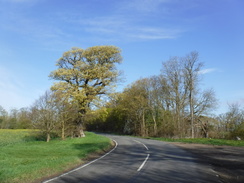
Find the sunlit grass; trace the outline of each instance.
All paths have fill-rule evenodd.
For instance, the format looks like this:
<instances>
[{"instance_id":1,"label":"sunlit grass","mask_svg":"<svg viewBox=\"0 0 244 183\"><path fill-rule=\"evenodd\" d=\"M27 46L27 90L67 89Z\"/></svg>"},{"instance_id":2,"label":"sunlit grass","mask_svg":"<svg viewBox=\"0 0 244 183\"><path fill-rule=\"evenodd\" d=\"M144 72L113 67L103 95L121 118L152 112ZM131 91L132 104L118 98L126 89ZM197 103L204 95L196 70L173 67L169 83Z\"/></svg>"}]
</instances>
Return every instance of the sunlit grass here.
<instances>
[{"instance_id":1,"label":"sunlit grass","mask_svg":"<svg viewBox=\"0 0 244 183\"><path fill-rule=\"evenodd\" d=\"M53 140L48 143L43 141L34 141L26 140L28 135L33 134L28 130L0 130L0 141L1 145L0 158L0 183L23 183L32 182L43 177L50 176L57 173L62 172L72 167L74 167L82 163L82 159L86 158L89 153L101 151L102 149L106 149L110 147L111 142L108 138L91 133L87 132L85 138L78 138L63 140Z\"/></svg>"},{"instance_id":2,"label":"sunlit grass","mask_svg":"<svg viewBox=\"0 0 244 183\"><path fill-rule=\"evenodd\" d=\"M191 139L193 138L183 139L178 139L162 138L149 138L151 139L164 141L171 142L178 142L187 143L202 144L217 145L224 146L222 145L233 146L244 146L244 142L243 140L237 141L239 140L232 140L218 139L202 138L197 138Z\"/></svg>"},{"instance_id":3,"label":"sunlit grass","mask_svg":"<svg viewBox=\"0 0 244 183\"><path fill-rule=\"evenodd\" d=\"M12 130L8 129L0 129L0 147L7 145L14 144L18 143L23 142L29 141L29 138L31 134L32 134L34 130L22 129L16 129Z\"/></svg>"}]
</instances>

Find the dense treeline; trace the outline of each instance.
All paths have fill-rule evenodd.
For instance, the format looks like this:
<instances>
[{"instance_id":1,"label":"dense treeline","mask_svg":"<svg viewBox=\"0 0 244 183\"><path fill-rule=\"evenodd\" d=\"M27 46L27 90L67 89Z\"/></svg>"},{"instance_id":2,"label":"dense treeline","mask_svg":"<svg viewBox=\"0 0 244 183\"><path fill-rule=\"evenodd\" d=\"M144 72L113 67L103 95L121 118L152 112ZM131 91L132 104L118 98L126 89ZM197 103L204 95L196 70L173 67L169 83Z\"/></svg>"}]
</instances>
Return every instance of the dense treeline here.
<instances>
[{"instance_id":1,"label":"dense treeline","mask_svg":"<svg viewBox=\"0 0 244 183\"><path fill-rule=\"evenodd\" d=\"M135 82L125 89L123 93L116 95L107 105L105 109L112 117L110 115L105 121L103 124L105 125L104 129L109 129L110 125L106 126L106 121L108 119L110 123L115 120L117 124L119 119L116 119L119 113L121 124L119 125L112 125L111 128L118 127L118 132L133 134L143 136L185 137L197 137L201 134L207 137L208 133L207 129L208 125L203 116L210 110L215 107L216 101L213 90L200 91L199 86L200 78L201 74L200 71L203 65L202 63L198 61L198 52L192 52L184 57L173 57L163 64L160 75L141 79ZM110 119L115 116L115 119Z\"/></svg>"},{"instance_id":2,"label":"dense treeline","mask_svg":"<svg viewBox=\"0 0 244 183\"><path fill-rule=\"evenodd\" d=\"M1 105L0 108L0 129L27 129L32 128L32 122L30 118L30 113L28 108L15 109L11 109L9 112L5 110Z\"/></svg>"},{"instance_id":3,"label":"dense treeline","mask_svg":"<svg viewBox=\"0 0 244 183\"><path fill-rule=\"evenodd\" d=\"M198 61L198 52L193 52L183 57L174 57L163 63L160 75L139 79L129 86L121 93L117 93L113 95L108 103L103 107L93 112L93 117L87 123L88 130L94 130L111 132L115 132L123 134L130 134L142 136L156 136L174 138L193 138L197 137L226 138L236 138L237 136L243 138L244 126L244 111L237 105L231 105L228 112L217 117L213 117L211 113L217 107L217 101L215 97L214 91L210 89L202 91L200 87L201 82L201 71L203 64Z\"/></svg>"},{"instance_id":4,"label":"dense treeline","mask_svg":"<svg viewBox=\"0 0 244 183\"><path fill-rule=\"evenodd\" d=\"M99 131L144 136L153 136L175 138L195 138L199 137L212 138L240 138L244 139L244 112L239 105L235 104L229 106L229 112L214 117L210 112L216 109L217 103L213 89L201 90L201 82L203 63L199 62L198 52L193 52L183 57L173 57L162 64L161 74L137 80L119 93L111 92L119 74L115 67L114 63L118 63L121 61L120 50L112 46L89 47L87 50L76 48L64 53L57 63L58 69L52 72L50 77L59 81L41 96L28 108L17 109L13 109L8 112L0 105L0 128L16 129L17 128L30 128L37 129L44 134L47 141L55 136L64 139L67 137L81 137L84 129L95 131ZM105 94L109 98L102 98Z\"/></svg>"},{"instance_id":5,"label":"dense treeline","mask_svg":"<svg viewBox=\"0 0 244 183\"><path fill-rule=\"evenodd\" d=\"M191 137L191 124L189 111L186 111L183 116L180 116L180 124L177 123L177 116L173 110L167 110L160 104L163 102L155 98L149 98L158 91L152 91L145 93L138 91L141 88L134 88L138 84L152 78L145 78L137 81L124 91L125 92L115 94L111 99L104 107L92 112L87 122L86 126L88 130L100 131L143 136L152 136L172 138L186 138ZM237 139L237 136L244 140L244 110L242 110L238 104L229 105L229 111L218 116L211 115L206 111L195 116L194 129L195 137L198 138L204 137L205 138L216 138ZM153 105L158 103L159 105Z\"/></svg>"}]
</instances>

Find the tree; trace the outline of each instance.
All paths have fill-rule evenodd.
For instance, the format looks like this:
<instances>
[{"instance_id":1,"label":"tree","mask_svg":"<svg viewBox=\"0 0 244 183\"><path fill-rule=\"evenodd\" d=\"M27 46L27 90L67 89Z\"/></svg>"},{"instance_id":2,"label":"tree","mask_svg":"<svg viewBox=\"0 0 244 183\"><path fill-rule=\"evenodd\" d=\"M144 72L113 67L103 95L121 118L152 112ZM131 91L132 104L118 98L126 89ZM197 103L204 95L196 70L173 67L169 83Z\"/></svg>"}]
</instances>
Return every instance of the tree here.
<instances>
[{"instance_id":1,"label":"tree","mask_svg":"<svg viewBox=\"0 0 244 183\"><path fill-rule=\"evenodd\" d=\"M184 63L184 73L186 84L186 88L188 88L188 96L190 112L191 126L191 137L194 138L194 106L195 100L194 96L197 92L197 86L199 79L199 72L203 65L203 63L197 61L199 60L198 52L191 52L191 53L186 56L187 57L182 58Z\"/></svg>"},{"instance_id":2,"label":"tree","mask_svg":"<svg viewBox=\"0 0 244 183\"><path fill-rule=\"evenodd\" d=\"M0 105L0 129L3 128L7 128L7 122L8 114L6 110Z\"/></svg>"},{"instance_id":3,"label":"tree","mask_svg":"<svg viewBox=\"0 0 244 183\"><path fill-rule=\"evenodd\" d=\"M30 116L30 112L29 108L21 108L18 110L17 119L17 128L20 129L28 129L32 128L32 126Z\"/></svg>"},{"instance_id":4,"label":"tree","mask_svg":"<svg viewBox=\"0 0 244 183\"><path fill-rule=\"evenodd\" d=\"M185 119L189 118L190 124L191 137L194 138L195 127L196 123L195 118L198 117L207 111L215 106L216 101L215 96L213 90L207 90L201 93L199 87L200 75L200 71L203 66L203 62L199 62L199 57L197 52L192 52L184 57L174 57L170 58L167 62L163 63L163 67L161 71L162 75L162 80L165 86L164 90L169 98L168 102L170 110L174 111L177 131L181 137L185 135L188 127L187 122Z\"/></svg>"},{"instance_id":5,"label":"tree","mask_svg":"<svg viewBox=\"0 0 244 183\"><path fill-rule=\"evenodd\" d=\"M140 79L135 82L129 87L124 91L123 100L121 101L123 106L126 111L127 115L127 126L131 126L130 129L133 129L135 135L146 136L148 135L148 130L146 122L146 113L148 109L148 97L147 92L145 87L147 83L146 84L146 79Z\"/></svg>"},{"instance_id":6,"label":"tree","mask_svg":"<svg viewBox=\"0 0 244 183\"><path fill-rule=\"evenodd\" d=\"M51 138L51 133L54 130L58 120L58 116L57 111L55 104L55 100L54 93L50 91L46 91L44 95L40 96L40 98L36 100L34 104L31 109L32 114L32 122L34 126L35 127L39 129L44 133L46 134L46 141L49 142Z\"/></svg>"},{"instance_id":7,"label":"tree","mask_svg":"<svg viewBox=\"0 0 244 183\"><path fill-rule=\"evenodd\" d=\"M219 115L217 118L217 120L219 123L219 133L224 135L220 136L223 138L227 138L236 139L237 137L241 137L239 138L244 139L244 109L242 109L240 104L236 103L232 103L234 104L228 104L229 106L229 108L227 112Z\"/></svg>"},{"instance_id":8,"label":"tree","mask_svg":"<svg viewBox=\"0 0 244 183\"><path fill-rule=\"evenodd\" d=\"M12 108L10 111L9 117L8 120L8 128L11 129L16 129L17 127L18 110L16 108Z\"/></svg>"},{"instance_id":9,"label":"tree","mask_svg":"<svg viewBox=\"0 0 244 183\"><path fill-rule=\"evenodd\" d=\"M173 111L176 125L174 123L175 134L178 133L181 137L184 130L184 125L182 124L184 120L184 113L187 102L187 94L188 92L184 75L183 71L184 71L182 59L178 57L172 57L167 61L163 63L163 68L161 69L162 81L163 88L167 97L165 101L168 101L167 108L172 111Z\"/></svg>"},{"instance_id":10,"label":"tree","mask_svg":"<svg viewBox=\"0 0 244 183\"><path fill-rule=\"evenodd\" d=\"M77 121L78 116L76 112L77 110L77 106L72 104L67 95L66 95L60 91L57 91L53 93L54 101L53 100L58 116L58 122L55 128L61 131L61 138L64 140L67 135L73 136L74 122L76 119Z\"/></svg>"},{"instance_id":11,"label":"tree","mask_svg":"<svg viewBox=\"0 0 244 183\"><path fill-rule=\"evenodd\" d=\"M117 80L119 73L115 66L116 63L120 63L122 59L120 52L120 49L114 46L96 46L85 49L77 48L73 48L69 51L65 52L61 58L57 62L58 69L50 73L50 78L59 81L59 82L53 85L51 89L55 91L59 90L65 93L72 100L74 104L78 106L78 113L80 117L77 122L78 132L80 137L84 136L83 129L84 118L87 111L92 101L100 96L108 93Z\"/></svg>"},{"instance_id":12,"label":"tree","mask_svg":"<svg viewBox=\"0 0 244 183\"><path fill-rule=\"evenodd\" d=\"M233 132L236 128L238 128L241 124L242 123L244 122L244 111L240 109L240 104L236 103L232 104L229 104L229 109L227 113L226 114L226 127L227 131Z\"/></svg>"}]
</instances>

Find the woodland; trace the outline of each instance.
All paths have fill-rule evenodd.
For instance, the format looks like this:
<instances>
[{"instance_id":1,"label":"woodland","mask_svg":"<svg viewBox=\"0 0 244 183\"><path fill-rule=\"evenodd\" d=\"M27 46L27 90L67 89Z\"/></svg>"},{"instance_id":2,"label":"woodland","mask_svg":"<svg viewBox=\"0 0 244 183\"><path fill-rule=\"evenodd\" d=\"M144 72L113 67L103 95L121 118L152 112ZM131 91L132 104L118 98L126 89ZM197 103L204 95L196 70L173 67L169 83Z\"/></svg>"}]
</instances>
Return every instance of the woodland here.
<instances>
[{"instance_id":1,"label":"woodland","mask_svg":"<svg viewBox=\"0 0 244 183\"><path fill-rule=\"evenodd\" d=\"M53 85L29 107L7 111L0 105L0 129L36 129L40 136L48 142L53 138L84 137L84 130L149 137L184 138L208 138L231 139L244 139L244 111L239 104L230 104L227 112L219 115L214 115L213 112L218 106L217 98L213 89L202 90L203 76L201 72L205 64L199 61L199 53L194 51L182 57L175 56L162 63L160 74L149 77L141 78L127 86L122 92L116 92L116 85L123 80L122 72L117 69L116 65L122 63L122 58L121 51L118 47L112 46L96 46L85 49L79 48L74 48L64 53L60 59L56 62L57 69L51 72L49 77L55 81Z\"/></svg>"}]
</instances>

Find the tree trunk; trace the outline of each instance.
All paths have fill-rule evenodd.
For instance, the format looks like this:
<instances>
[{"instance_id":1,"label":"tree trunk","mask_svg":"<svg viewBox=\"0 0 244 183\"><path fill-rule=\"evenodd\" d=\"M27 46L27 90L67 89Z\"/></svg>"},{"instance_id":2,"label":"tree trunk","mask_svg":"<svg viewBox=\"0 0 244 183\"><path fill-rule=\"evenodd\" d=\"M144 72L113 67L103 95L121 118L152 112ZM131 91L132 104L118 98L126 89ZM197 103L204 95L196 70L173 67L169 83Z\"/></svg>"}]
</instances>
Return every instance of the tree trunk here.
<instances>
[{"instance_id":1,"label":"tree trunk","mask_svg":"<svg viewBox=\"0 0 244 183\"><path fill-rule=\"evenodd\" d=\"M51 138L50 139L50 134L51 133L47 132L47 137L46 142L49 142Z\"/></svg>"},{"instance_id":2,"label":"tree trunk","mask_svg":"<svg viewBox=\"0 0 244 183\"><path fill-rule=\"evenodd\" d=\"M84 134L82 123L80 123L80 125L79 123L77 127L78 129L77 128L78 133L78 137L80 138L85 137L85 132Z\"/></svg>"},{"instance_id":3,"label":"tree trunk","mask_svg":"<svg viewBox=\"0 0 244 183\"><path fill-rule=\"evenodd\" d=\"M194 109L193 102L192 91L191 89L189 97L190 101L190 111L191 125L191 137L194 138L195 137L194 128Z\"/></svg>"},{"instance_id":4,"label":"tree trunk","mask_svg":"<svg viewBox=\"0 0 244 183\"><path fill-rule=\"evenodd\" d=\"M62 132L61 137L62 135L62 140L66 139L65 138L65 128L64 121L62 121Z\"/></svg>"},{"instance_id":5,"label":"tree trunk","mask_svg":"<svg viewBox=\"0 0 244 183\"><path fill-rule=\"evenodd\" d=\"M157 134L157 122L155 118L157 118L153 115L153 111L152 114L152 116L154 124L153 128L154 130L154 136L158 135Z\"/></svg>"},{"instance_id":6,"label":"tree trunk","mask_svg":"<svg viewBox=\"0 0 244 183\"><path fill-rule=\"evenodd\" d=\"M146 130L145 129L145 122L144 109L142 109L142 117L141 121L142 119L141 128L141 136L143 136L144 138Z\"/></svg>"},{"instance_id":7,"label":"tree trunk","mask_svg":"<svg viewBox=\"0 0 244 183\"><path fill-rule=\"evenodd\" d=\"M82 108L84 109L79 110L79 116L80 116L78 120L77 130L78 134L79 139L80 138L85 137L85 134L83 130L83 124L85 120L84 119L86 113L86 109Z\"/></svg>"}]
</instances>

